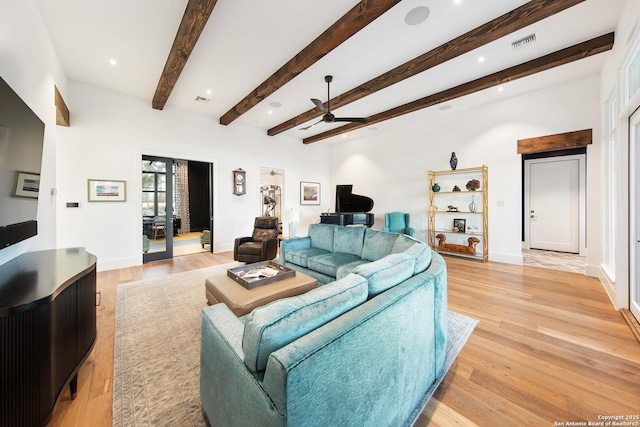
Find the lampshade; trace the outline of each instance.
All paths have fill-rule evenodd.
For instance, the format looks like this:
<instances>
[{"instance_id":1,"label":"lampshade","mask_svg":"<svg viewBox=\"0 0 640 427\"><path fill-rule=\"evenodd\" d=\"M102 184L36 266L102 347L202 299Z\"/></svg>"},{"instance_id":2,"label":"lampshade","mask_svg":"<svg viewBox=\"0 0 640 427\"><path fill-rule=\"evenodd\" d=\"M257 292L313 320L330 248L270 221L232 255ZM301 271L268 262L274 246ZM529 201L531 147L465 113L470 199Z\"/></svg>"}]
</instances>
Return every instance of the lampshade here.
<instances>
[{"instance_id":1,"label":"lampshade","mask_svg":"<svg viewBox=\"0 0 640 427\"><path fill-rule=\"evenodd\" d=\"M285 223L298 222L300 221L300 214L298 210L292 209L288 209L283 211L283 217L282 221Z\"/></svg>"}]
</instances>

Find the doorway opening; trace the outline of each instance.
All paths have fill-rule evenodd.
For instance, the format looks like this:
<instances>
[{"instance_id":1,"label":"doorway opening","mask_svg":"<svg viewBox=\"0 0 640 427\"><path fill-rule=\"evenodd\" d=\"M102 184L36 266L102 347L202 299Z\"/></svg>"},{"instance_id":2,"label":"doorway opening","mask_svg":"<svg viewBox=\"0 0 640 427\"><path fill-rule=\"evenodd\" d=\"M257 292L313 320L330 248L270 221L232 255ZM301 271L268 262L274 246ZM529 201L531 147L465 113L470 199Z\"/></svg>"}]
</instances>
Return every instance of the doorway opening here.
<instances>
[{"instance_id":1,"label":"doorway opening","mask_svg":"<svg viewBox=\"0 0 640 427\"><path fill-rule=\"evenodd\" d=\"M212 189L213 165L209 163L144 155L142 159L142 201L143 263L201 252L212 252L213 198Z\"/></svg>"},{"instance_id":2,"label":"doorway opening","mask_svg":"<svg viewBox=\"0 0 640 427\"><path fill-rule=\"evenodd\" d=\"M580 148L528 154L522 155L522 215L523 264L584 273L586 260L586 146Z\"/></svg>"}]
</instances>

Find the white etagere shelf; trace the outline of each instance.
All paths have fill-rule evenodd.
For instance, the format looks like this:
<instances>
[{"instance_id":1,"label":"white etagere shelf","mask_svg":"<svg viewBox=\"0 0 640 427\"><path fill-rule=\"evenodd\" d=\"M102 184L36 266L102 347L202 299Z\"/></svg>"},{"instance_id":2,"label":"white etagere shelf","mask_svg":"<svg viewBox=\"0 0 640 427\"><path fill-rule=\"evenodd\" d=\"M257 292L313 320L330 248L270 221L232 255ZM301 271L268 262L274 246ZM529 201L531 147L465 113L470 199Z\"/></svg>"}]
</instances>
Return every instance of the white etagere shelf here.
<instances>
[{"instance_id":1,"label":"white etagere shelf","mask_svg":"<svg viewBox=\"0 0 640 427\"><path fill-rule=\"evenodd\" d=\"M441 171L428 171L428 178L428 229L429 243L433 249L440 253L488 261L488 168L484 165L480 167ZM474 179L479 181L479 187L474 190L467 189L467 183ZM474 201L476 210L472 211L470 205ZM437 239L438 234L444 236ZM455 186L459 187L454 191Z\"/></svg>"}]
</instances>

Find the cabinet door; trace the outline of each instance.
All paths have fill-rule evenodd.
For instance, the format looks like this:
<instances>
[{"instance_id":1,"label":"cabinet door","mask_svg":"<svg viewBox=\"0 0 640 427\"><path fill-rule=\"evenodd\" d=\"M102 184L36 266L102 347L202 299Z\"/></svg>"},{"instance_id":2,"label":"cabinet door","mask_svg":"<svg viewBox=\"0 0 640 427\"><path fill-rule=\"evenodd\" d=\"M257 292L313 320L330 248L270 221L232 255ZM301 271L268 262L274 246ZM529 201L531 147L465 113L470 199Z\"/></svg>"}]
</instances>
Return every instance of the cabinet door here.
<instances>
[{"instance_id":1,"label":"cabinet door","mask_svg":"<svg viewBox=\"0 0 640 427\"><path fill-rule=\"evenodd\" d=\"M77 308L78 336L77 352L76 357L77 363L83 358L92 346L96 338L96 272L95 269L80 279L77 283L77 298L78 304Z\"/></svg>"}]
</instances>

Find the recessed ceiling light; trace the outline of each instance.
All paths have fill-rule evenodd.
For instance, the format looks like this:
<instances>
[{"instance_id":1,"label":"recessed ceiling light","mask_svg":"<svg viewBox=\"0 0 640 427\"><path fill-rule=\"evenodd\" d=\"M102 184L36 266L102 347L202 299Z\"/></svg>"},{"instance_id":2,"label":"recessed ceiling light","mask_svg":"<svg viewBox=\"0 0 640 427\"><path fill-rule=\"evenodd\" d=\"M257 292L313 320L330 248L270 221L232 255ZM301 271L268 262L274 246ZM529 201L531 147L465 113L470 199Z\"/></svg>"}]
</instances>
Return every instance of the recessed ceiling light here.
<instances>
[{"instance_id":1,"label":"recessed ceiling light","mask_svg":"<svg viewBox=\"0 0 640 427\"><path fill-rule=\"evenodd\" d=\"M345 138L347 137L347 134L342 134L342 137Z\"/></svg>"},{"instance_id":2,"label":"recessed ceiling light","mask_svg":"<svg viewBox=\"0 0 640 427\"><path fill-rule=\"evenodd\" d=\"M453 106L449 104L446 104L441 106L440 105L439 110L444 111L452 108Z\"/></svg>"},{"instance_id":3,"label":"recessed ceiling light","mask_svg":"<svg viewBox=\"0 0 640 427\"><path fill-rule=\"evenodd\" d=\"M281 103L277 102L271 102L269 105L270 107L275 108L279 108L283 105Z\"/></svg>"},{"instance_id":4,"label":"recessed ceiling light","mask_svg":"<svg viewBox=\"0 0 640 427\"><path fill-rule=\"evenodd\" d=\"M485 57L484 56L481 56L478 58L478 62L483 63L485 61Z\"/></svg>"},{"instance_id":5,"label":"recessed ceiling light","mask_svg":"<svg viewBox=\"0 0 640 427\"><path fill-rule=\"evenodd\" d=\"M212 90L211 89L207 89L206 92L209 96L210 95L212 94Z\"/></svg>"},{"instance_id":6,"label":"recessed ceiling light","mask_svg":"<svg viewBox=\"0 0 640 427\"><path fill-rule=\"evenodd\" d=\"M462 0L454 0L453 3L456 4L461 4L462 2Z\"/></svg>"},{"instance_id":7,"label":"recessed ceiling light","mask_svg":"<svg viewBox=\"0 0 640 427\"><path fill-rule=\"evenodd\" d=\"M115 66L117 63L118 62L114 59L110 59L109 62L112 66Z\"/></svg>"},{"instance_id":8,"label":"recessed ceiling light","mask_svg":"<svg viewBox=\"0 0 640 427\"><path fill-rule=\"evenodd\" d=\"M405 16L404 20L407 25L414 26L420 24L426 20L429 16L430 12L429 8L425 6L419 6L410 10Z\"/></svg>"},{"instance_id":9,"label":"recessed ceiling light","mask_svg":"<svg viewBox=\"0 0 640 427\"><path fill-rule=\"evenodd\" d=\"M273 112L272 110L268 110L268 114L270 115L274 113Z\"/></svg>"},{"instance_id":10,"label":"recessed ceiling light","mask_svg":"<svg viewBox=\"0 0 640 427\"><path fill-rule=\"evenodd\" d=\"M497 90L499 91L497 92L501 92L505 89L501 86L499 86Z\"/></svg>"}]
</instances>

